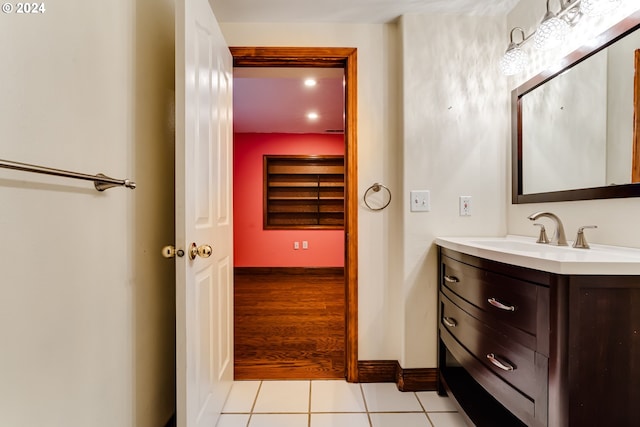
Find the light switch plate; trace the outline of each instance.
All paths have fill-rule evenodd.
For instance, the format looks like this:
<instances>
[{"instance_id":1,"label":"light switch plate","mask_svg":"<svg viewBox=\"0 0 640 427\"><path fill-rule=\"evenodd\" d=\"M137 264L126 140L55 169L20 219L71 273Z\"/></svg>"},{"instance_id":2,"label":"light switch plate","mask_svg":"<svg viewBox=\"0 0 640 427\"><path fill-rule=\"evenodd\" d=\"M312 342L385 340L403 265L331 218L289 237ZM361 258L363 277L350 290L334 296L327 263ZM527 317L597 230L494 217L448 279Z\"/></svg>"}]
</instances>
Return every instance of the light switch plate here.
<instances>
[{"instance_id":1,"label":"light switch plate","mask_svg":"<svg viewBox=\"0 0 640 427\"><path fill-rule=\"evenodd\" d=\"M410 198L411 202L410 209L413 212L419 212L430 211L430 191L426 190L415 190L410 192Z\"/></svg>"},{"instance_id":2,"label":"light switch plate","mask_svg":"<svg viewBox=\"0 0 640 427\"><path fill-rule=\"evenodd\" d=\"M459 201L459 215L462 216L471 216L471 203L472 197L470 196L460 196Z\"/></svg>"}]
</instances>

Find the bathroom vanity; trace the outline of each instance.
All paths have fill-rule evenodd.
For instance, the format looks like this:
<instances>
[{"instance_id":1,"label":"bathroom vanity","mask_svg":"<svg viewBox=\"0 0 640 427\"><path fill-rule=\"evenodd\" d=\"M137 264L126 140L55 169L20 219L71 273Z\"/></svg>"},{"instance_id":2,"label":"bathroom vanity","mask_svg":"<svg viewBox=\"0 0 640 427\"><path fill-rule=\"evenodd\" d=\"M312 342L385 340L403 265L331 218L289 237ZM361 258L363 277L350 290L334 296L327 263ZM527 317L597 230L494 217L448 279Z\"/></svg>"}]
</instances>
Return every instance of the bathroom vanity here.
<instances>
[{"instance_id":1,"label":"bathroom vanity","mask_svg":"<svg viewBox=\"0 0 640 427\"><path fill-rule=\"evenodd\" d=\"M439 393L446 393L456 401L472 426L640 426L640 251L595 245L587 250L536 244L534 239L509 236L505 238L438 238L439 286Z\"/></svg>"}]
</instances>

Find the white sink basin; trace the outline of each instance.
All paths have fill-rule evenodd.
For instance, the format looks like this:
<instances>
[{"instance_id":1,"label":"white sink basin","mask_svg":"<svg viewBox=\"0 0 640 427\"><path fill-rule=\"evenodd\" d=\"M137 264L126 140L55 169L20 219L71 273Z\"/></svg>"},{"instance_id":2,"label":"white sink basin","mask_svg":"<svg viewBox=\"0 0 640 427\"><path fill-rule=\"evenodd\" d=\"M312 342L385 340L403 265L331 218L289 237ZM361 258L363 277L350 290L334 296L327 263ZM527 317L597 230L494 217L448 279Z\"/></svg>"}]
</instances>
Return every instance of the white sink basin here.
<instances>
[{"instance_id":1,"label":"white sink basin","mask_svg":"<svg viewBox=\"0 0 640 427\"><path fill-rule=\"evenodd\" d=\"M633 275L640 274L640 249L591 244L591 249L579 249L568 246L558 246L535 243L536 238L516 236L504 237L439 237L434 241L440 246L471 255L506 263L559 274L580 274Z\"/></svg>"}]
</instances>

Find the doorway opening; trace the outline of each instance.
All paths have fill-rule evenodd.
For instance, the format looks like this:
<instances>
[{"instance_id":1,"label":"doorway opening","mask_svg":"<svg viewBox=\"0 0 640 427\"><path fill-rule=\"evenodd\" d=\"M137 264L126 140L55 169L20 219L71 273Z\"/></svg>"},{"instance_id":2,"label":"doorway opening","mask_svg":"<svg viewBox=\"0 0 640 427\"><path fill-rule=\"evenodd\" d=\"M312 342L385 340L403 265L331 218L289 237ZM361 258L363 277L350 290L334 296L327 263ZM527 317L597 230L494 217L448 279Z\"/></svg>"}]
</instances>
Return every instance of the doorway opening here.
<instances>
[{"instance_id":1,"label":"doorway opening","mask_svg":"<svg viewBox=\"0 0 640 427\"><path fill-rule=\"evenodd\" d=\"M347 381L358 382L358 364L357 319L358 315L357 296L357 209L358 205L357 188L357 103L356 48L280 48L230 47L235 67L300 67L323 68L339 68L343 70L344 76L344 224L342 236L344 244L344 266L342 279L344 295L344 332L342 336L344 340L344 377ZM238 205L233 209L239 209Z\"/></svg>"}]
</instances>

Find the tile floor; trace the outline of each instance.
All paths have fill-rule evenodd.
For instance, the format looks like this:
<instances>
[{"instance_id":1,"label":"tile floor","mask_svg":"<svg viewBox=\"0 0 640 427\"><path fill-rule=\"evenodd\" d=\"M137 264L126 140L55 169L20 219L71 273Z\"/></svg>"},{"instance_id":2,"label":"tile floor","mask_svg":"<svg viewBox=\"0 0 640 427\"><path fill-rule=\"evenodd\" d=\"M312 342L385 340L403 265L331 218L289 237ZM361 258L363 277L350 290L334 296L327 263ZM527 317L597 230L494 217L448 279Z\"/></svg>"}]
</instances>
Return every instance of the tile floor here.
<instances>
[{"instance_id":1,"label":"tile floor","mask_svg":"<svg viewBox=\"0 0 640 427\"><path fill-rule=\"evenodd\" d=\"M337 380L331 381L314 380L310 381L235 381L216 427L415 427L466 427L465 421L448 398L438 396L436 392L400 392L394 383L371 383L355 384Z\"/></svg>"}]
</instances>

